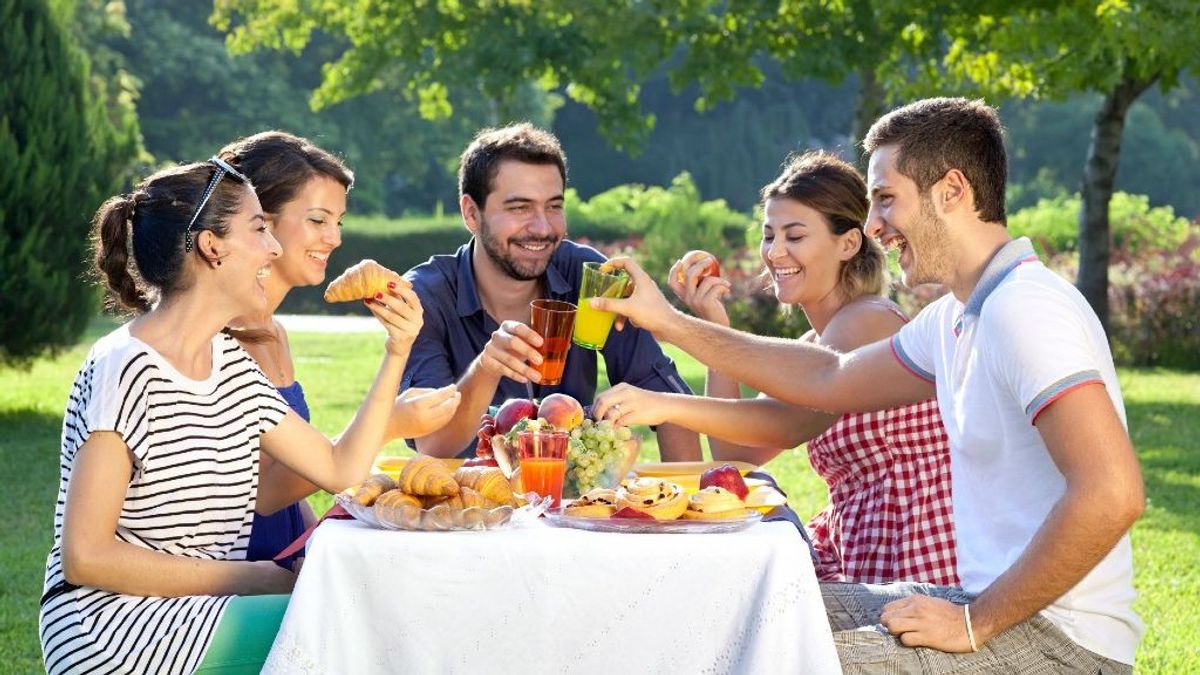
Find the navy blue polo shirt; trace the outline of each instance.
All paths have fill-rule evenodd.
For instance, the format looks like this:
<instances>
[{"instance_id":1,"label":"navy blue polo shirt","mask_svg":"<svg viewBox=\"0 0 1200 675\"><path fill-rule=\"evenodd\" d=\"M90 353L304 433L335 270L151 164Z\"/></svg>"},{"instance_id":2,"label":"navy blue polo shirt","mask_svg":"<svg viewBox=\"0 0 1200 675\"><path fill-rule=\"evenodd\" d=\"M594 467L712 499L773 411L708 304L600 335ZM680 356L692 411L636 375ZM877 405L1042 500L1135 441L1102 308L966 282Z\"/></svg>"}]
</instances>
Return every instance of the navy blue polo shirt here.
<instances>
[{"instance_id":1,"label":"navy blue polo shirt","mask_svg":"<svg viewBox=\"0 0 1200 675\"><path fill-rule=\"evenodd\" d=\"M484 348L498 324L483 308L476 286L472 263L473 239L452 255L438 255L406 272L424 307L424 325L413 346L403 378L402 387L440 387L457 381ZM663 392L692 393L673 363L650 333L627 324L623 332L613 329L602 352L611 384L623 382L645 389ZM595 351L572 345L568 354L562 379L558 385L546 386L502 378L492 402L495 406L510 398L542 398L557 391L570 394L586 406L594 399L597 381L597 357ZM593 248L563 240L552 256L543 279L549 298L577 304L584 261L605 261L604 256ZM473 453L473 442L464 454Z\"/></svg>"}]
</instances>

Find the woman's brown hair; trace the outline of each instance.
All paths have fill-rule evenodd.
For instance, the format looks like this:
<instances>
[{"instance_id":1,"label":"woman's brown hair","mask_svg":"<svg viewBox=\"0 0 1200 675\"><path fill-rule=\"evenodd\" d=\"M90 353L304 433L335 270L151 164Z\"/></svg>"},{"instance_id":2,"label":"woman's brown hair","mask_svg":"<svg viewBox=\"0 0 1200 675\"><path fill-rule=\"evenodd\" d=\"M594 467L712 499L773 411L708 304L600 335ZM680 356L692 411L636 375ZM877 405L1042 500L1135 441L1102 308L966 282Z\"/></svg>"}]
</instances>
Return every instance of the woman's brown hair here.
<instances>
[{"instance_id":1,"label":"woman's brown hair","mask_svg":"<svg viewBox=\"0 0 1200 675\"><path fill-rule=\"evenodd\" d=\"M802 203L819 212L826 219L833 234L839 236L856 229L862 231L869 209L865 180L853 166L824 151L810 151L789 159L778 177L761 190L761 199L763 203L772 198L786 198ZM863 295L881 295L886 278L886 257L879 243L864 234L858 250L852 258L842 264L839 282L839 291L848 301Z\"/></svg>"}]
</instances>

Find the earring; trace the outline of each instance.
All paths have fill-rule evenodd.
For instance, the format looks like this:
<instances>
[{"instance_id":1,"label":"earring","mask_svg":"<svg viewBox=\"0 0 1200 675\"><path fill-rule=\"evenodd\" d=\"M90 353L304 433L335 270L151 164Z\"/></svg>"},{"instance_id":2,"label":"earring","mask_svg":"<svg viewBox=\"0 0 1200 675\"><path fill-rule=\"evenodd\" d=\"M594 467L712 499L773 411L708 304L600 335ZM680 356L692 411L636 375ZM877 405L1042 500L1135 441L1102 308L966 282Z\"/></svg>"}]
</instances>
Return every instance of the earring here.
<instances>
[{"instance_id":1,"label":"earring","mask_svg":"<svg viewBox=\"0 0 1200 675\"><path fill-rule=\"evenodd\" d=\"M218 267L222 265L221 260L218 259L216 262L216 264Z\"/></svg>"}]
</instances>

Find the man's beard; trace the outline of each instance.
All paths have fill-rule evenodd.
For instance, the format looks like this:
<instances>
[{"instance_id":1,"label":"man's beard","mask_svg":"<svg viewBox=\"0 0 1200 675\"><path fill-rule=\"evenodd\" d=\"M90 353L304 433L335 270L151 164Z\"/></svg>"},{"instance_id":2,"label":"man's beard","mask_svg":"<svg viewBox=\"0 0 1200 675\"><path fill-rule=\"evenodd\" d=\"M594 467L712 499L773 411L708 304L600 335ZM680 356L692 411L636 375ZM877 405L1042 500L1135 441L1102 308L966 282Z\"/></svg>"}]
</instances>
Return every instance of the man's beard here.
<instances>
[{"instance_id":1,"label":"man's beard","mask_svg":"<svg viewBox=\"0 0 1200 675\"><path fill-rule=\"evenodd\" d=\"M951 267L947 258L948 230L946 221L937 216L931 197L926 196L921 199L920 213L909 223L905 237L913 262L904 279L905 285L909 287L930 283L945 284Z\"/></svg>"},{"instance_id":2,"label":"man's beard","mask_svg":"<svg viewBox=\"0 0 1200 675\"><path fill-rule=\"evenodd\" d=\"M493 261L503 272L515 280L528 281L540 278L545 272L550 260L549 256L542 262L535 262L529 263L515 260L505 254L505 244L494 237L485 219L481 218L480 229L478 239L489 259ZM541 243L547 244L553 252L560 241L558 238L532 238L513 241L512 243L536 244Z\"/></svg>"}]
</instances>

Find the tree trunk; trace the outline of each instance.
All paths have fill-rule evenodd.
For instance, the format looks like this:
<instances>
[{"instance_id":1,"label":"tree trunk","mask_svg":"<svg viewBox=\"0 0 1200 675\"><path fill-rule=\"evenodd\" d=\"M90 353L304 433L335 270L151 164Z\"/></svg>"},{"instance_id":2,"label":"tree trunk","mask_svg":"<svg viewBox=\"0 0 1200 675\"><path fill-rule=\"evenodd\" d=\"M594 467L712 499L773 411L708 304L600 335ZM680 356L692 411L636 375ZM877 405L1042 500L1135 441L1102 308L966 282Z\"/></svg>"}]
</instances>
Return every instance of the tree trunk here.
<instances>
[{"instance_id":1,"label":"tree trunk","mask_svg":"<svg viewBox=\"0 0 1200 675\"><path fill-rule=\"evenodd\" d=\"M1107 333L1109 326L1108 285L1108 270L1110 255L1110 233L1109 208L1119 161L1121 139L1128 110L1132 104L1157 78L1137 80L1127 76L1106 95L1095 117L1082 182L1082 203L1079 225L1079 270L1076 285L1098 316Z\"/></svg>"},{"instance_id":2,"label":"tree trunk","mask_svg":"<svg viewBox=\"0 0 1200 675\"><path fill-rule=\"evenodd\" d=\"M860 89L858 103L851 133L851 142L856 148L860 147L863 139L873 123L885 112L885 92L876 77L874 66L869 66L862 69L859 73ZM861 168L865 168L866 158L861 156L859 151L856 155Z\"/></svg>"}]
</instances>

